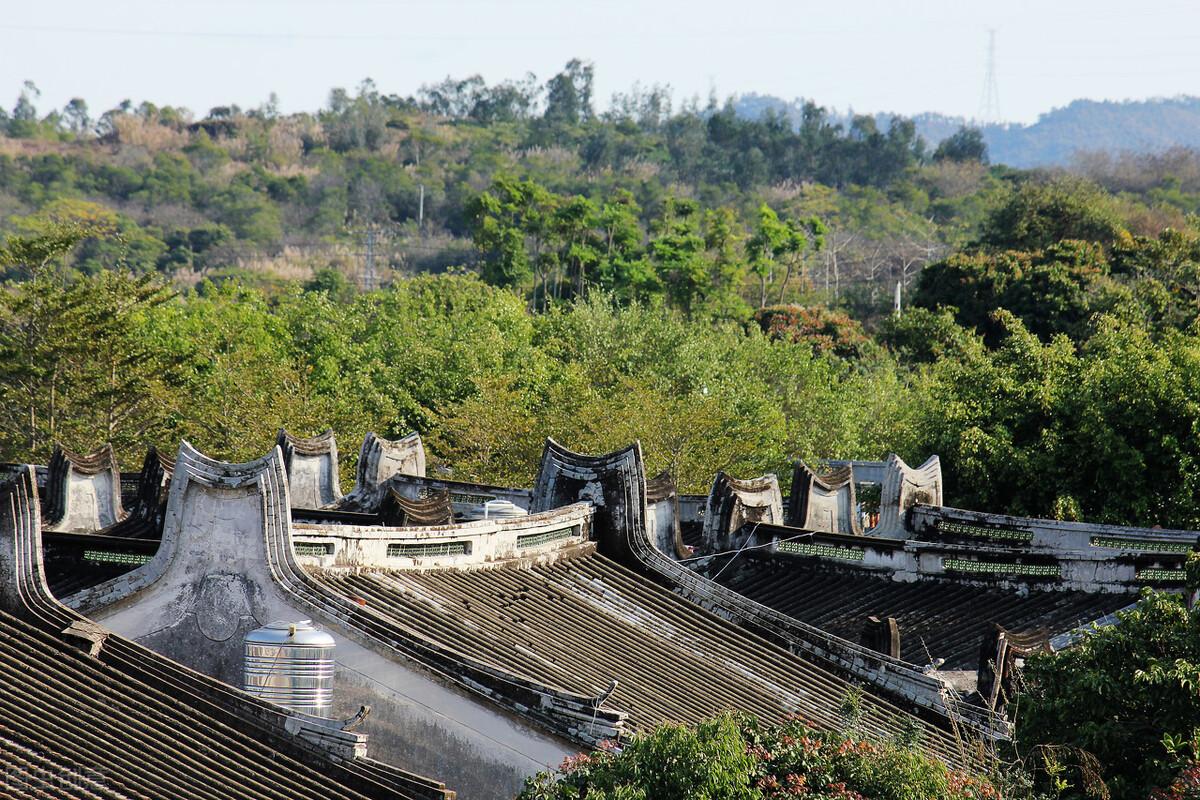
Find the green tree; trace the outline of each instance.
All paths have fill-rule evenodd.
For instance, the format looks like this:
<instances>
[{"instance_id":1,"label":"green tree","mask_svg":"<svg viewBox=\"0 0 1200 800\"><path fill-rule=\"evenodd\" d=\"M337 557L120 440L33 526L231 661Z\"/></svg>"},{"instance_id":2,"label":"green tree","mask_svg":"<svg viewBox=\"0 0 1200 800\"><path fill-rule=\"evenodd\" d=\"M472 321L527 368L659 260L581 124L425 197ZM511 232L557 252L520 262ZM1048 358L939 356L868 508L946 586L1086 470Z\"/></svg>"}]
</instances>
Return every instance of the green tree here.
<instances>
[{"instance_id":1,"label":"green tree","mask_svg":"<svg viewBox=\"0 0 1200 800\"><path fill-rule=\"evenodd\" d=\"M358 149L377 150L383 142L388 120L387 108L373 81L369 78L362 81L353 97L344 89L334 89L330 94L327 111L321 114L322 120L331 148L339 152L346 152Z\"/></svg>"},{"instance_id":2,"label":"green tree","mask_svg":"<svg viewBox=\"0 0 1200 800\"><path fill-rule=\"evenodd\" d=\"M158 269L169 274L185 266L191 272L203 273L219 265L221 246L234 241L235 235L226 225L210 224L189 229L179 229L168 233L163 241L167 251L159 258Z\"/></svg>"},{"instance_id":3,"label":"green tree","mask_svg":"<svg viewBox=\"0 0 1200 800\"><path fill-rule=\"evenodd\" d=\"M963 126L956 132L939 143L932 157L934 161L974 162L984 164L988 163L987 147L981 130L973 127Z\"/></svg>"},{"instance_id":4,"label":"green tree","mask_svg":"<svg viewBox=\"0 0 1200 800\"><path fill-rule=\"evenodd\" d=\"M1101 318L1092 337L1080 348L1062 335L1043 343L1009 312L997 312L997 323L1005 332L994 351L973 347L935 363L916 386L925 398L917 405L919 453L937 452L946 464L946 492L954 505L1034 516L1052 516L1056 509L1077 510L1085 521L1190 528L1200 522L1200 506L1194 498L1197 488L1191 465L1200 461L1200 449L1192 432L1200 423L1191 395L1200 389L1200 344L1194 336L1174 332L1156 344L1147 331L1111 316Z\"/></svg>"},{"instance_id":5,"label":"green tree","mask_svg":"<svg viewBox=\"0 0 1200 800\"><path fill-rule=\"evenodd\" d=\"M67 129L78 137L85 135L91 130L93 123L89 115L87 103L84 99L76 97L71 99L64 108L62 114L63 122Z\"/></svg>"},{"instance_id":6,"label":"green tree","mask_svg":"<svg viewBox=\"0 0 1200 800\"><path fill-rule=\"evenodd\" d=\"M332 300L345 303L352 300L355 294L354 287L348 279L342 270L332 267L326 267L317 270L312 279L304 284L304 290L324 293Z\"/></svg>"},{"instance_id":7,"label":"green tree","mask_svg":"<svg viewBox=\"0 0 1200 800\"><path fill-rule=\"evenodd\" d=\"M1125 303L1123 310L1133 315L1130 319L1158 330L1170 329L1185 330L1192 326L1200 311L1200 236L1194 228L1180 230L1167 228L1154 237L1136 237L1113 248L1110 259L1112 275L1129 284L1133 302Z\"/></svg>"},{"instance_id":8,"label":"green tree","mask_svg":"<svg viewBox=\"0 0 1200 800\"><path fill-rule=\"evenodd\" d=\"M7 128L7 134L14 138L26 138L34 136L38 131L38 112L36 106L36 100L40 97L41 93L37 86L30 80L25 80L22 85L22 89L17 101L13 107Z\"/></svg>"},{"instance_id":9,"label":"green tree","mask_svg":"<svg viewBox=\"0 0 1200 800\"><path fill-rule=\"evenodd\" d=\"M565 271L568 282L572 284L564 294L580 296L585 295L589 280L593 281L603 253L596 229L599 223L597 208L591 200L581 195L563 200L555 210L551 223L555 237L559 243L558 263ZM561 292L556 291L556 298Z\"/></svg>"},{"instance_id":10,"label":"green tree","mask_svg":"<svg viewBox=\"0 0 1200 800\"><path fill-rule=\"evenodd\" d=\"M707 307L714 316L738 319L744 319L749 309L740 296L740 290L748 269L742 247L745 234L734 210L728 206L709 210L705 213L703 229L706 254L709 265L709 290L705 299Z\"/></svg>"},{"instance_id":11,"label":"green tree","mask_svg":"<svg viewBox=\"0 0 1200 800\"><path fill-rule=\"evenodd\" d=\"M551 122L573 124L589 120L595 115L592 103L594 72L593 64L577 59L571 59L560 73L551 78L546 85L546 106L543 118Z\"/></svg>"},{"instance_id":12,"label":"green tree","mask_svg":"<svg viewBox=\"0 0 1200 800\"><path fill-rule=\"evenodd\" d=\"M44 457L58 436L62 415L60 398L64 381L62 363L64 355L77 344L74 324L82 298L78 293L65 291L56 269L73 248L90 232L79 223L63 221L49 225L37 236L9 237L0 251L0 266L25 278L11 290L0 293L0 406L4 409L3 434L8 453L28 453L22 461L37 456Z\"/></svg>"},{"instance_id":13,"label":"green tree","mask_svg":"<svg viewBox=\"0 0 1200 800\"><path fill-rule=\"evenodd\" d=\"M0 251L0 263L23 274L25 278L0 293L0 445L12 460L46 459L56 441L84 451L108 440L125 453L138 452L146 434L162 421L173 364L147 334L146 319L171 298L170 292L150 276L134 278L125 273L107 272L70 281L61 272L62 262L74 247L97 231L78 220L45 222L37 236L10 237Z\"/></svg>"},{"instance_id":14,"label":"green tree","mask_svg":"<svg viewBox=\"0 0 1200 800\"><path fill-rule=\"evenodd\" d=\"M963 360L972 349L979 346L979 340L972 332L959 325L955 318L956 309L943 307L936 311L918 307L909 307L899 314L890 316L884 323L878 335L879 341L890 349L902 362L910 364L933 363L942 359Z\"/></svg>"},{"instance_id":15,"label":"green tree","mask_svg":"<svg viewBox=\"0 0 1200 800\"><path fill-rule=\"evenodd\" d=\"M63 353L60 365L65 371L70 408L66 412L71 434L59 438L83 450L104 442L112 443L120 455L135 459L144 453L145 443L159 438L174 402L172 394L181 376L179 359L160 347L152 334L152 319L175 294L152 274L135 277L126 272L106 270L80 282L75 288L87 298L78 308L77 329L83 338L79 346Z\"/></svg>"},{"instance_id":16,"label":"green tree","mask_svg":"<svg viewBox=\"0 0 1200 800\"><path fill-rule=\"evenodd\" d=\"M1024 670L1026 688L1018 700L1017 742L1023 752L1046 756L1072 769L1074 785L1082 787L1086 781L1075 769L1082 761L1079 750L1097 759L1103 780L1115 800L1144 800L1153 788L1167 784L1200 750L1200 611L1187 609L1179 595L1150 592L1131 610L1118 612L1119 624L1089 632L1080 643L1064 651L1031 657Z\"/></svg>"},{"instance_id":17,"label":"green tree","mask_svg":"<svg viewBox=\"0 0 1200 800\"><path fill-rule=\"evenodd\" d=\"M1109 276L1110 266L1100 245L1079 241L1062 241L1035 252L1005 251L996 253L980 251L955 254L924 269L920 274L912 299L913 305L931 310L953 307L958 323L982 333L991 345L1002 333L992 316L1001 307L1020 317L1027 327L1045 339L1063 332L1078 341L1086 338L1093 314L1114 308L1124 297Z\"/></svg>"},{"instance_id":18,"label":"green tree","mask_svg":"<svg viewBox=\"0 0 1200 800\"><path fill-rule=\"evenodd\" d=\"M627 190L619 190L603 202L598 212L596 221L599 237L600 260L597 269L599 287L624 300L644 300L661 289L661 284L645 253L643 232L639 220L641 210L632 193Z\"/></svg>"},{"instance_id":19,"label":"green tree","mask_svg":"<svg viewBox=\"0 0 1200 800\"><path fill-rule=\"evenodd\" d=\"M494 180L491 188L472 199L467 206L466 213L471 222L474 241L484 257L484 278L491 284L507 287L524 287L536 272L541 284L541 306L548 304L547 279L552 261L549 257L555 243L553 224L556 198L544 187L531 180L518 180L501 175Z\"/></svg>"},{"instance_id":20,"label":"green tree","mask_svg":"<svg viewBox=\"0 0 1200 800\"><path fill-rule=\"evenodd\" d=\"M700 230L700 214L698 205L695 201L673 197L668 199L661 217L655 220L649 245L649 251L659 277L670 300L686 314L690 315L695 303L704 296L712 284L705 260L705 242Z\"/></svg>"},{"instance_id":21,"label":"green tree","mask_svg":"<svg viewBox=\"0 0 1200 800\"><path fill-rule=\"evenodd\" d=\"M218 287L209 285L185 304L171 305L156 317L149 333L159 349L179 364L180 377L175 384L175 402L169 418L168 439L186 439L216 457L237 461L259 457L268 450L278 427L302 430L320 429L325 409L314 406L309 370L293 356L288 332L281 319L271 313L262 295L229 283Z\"/></svg>"},{"instance_id":22,"label":"green tree","mask_svg":"<svg viewBox=\"0 0 1200 800\"><path fill-rule=\"evenodd\" d=\"M995 250L1039 251L1065 240L1079 240L1108 246L1127 241L1130 237L1114 201L1093 184L1070 177L1041 183L1032 181L1022 184L984 221L979 238L980 245Z\"/></svg>"},{"instance_id":23,"label":"green tree","mask_svg":"<svg viewBox=\"0 0 1200 800\"><path fill-rule=\"evenodd\" d=\"M697 800L764 800L800 796L829 800L860 797L864 800L985 800L1003 795L989 780L955 771L901 743L864 741L845 733L817 731L794 719L774 726L748 717L726 714L691 728L669 723L630 739L619 752L613 746L567 758L556 773L543 773L529 779L518 800L579 800L583 798L693 798Z\"/></svg>"},{"instance_id":24,"label":"green tree","mask_svg":"<svg viewBox=\"0 0 1200 800\"><path fill-rule=\"evenodd\" d=\"M282 221L279 208L267 198L243 184L232 184L229 188L216 194L211 201L217 221L233 230L238 237L262 245L275 245L283 239Z\"/></svg>"},{"instance_id":25,"label":"green tree","mask_svg":"<svg viewBox=\"0 0 1200 800\"><path fill-rule=\"evenodd\" d=\"M783 275L779 285L778 303L783 303L794 270L800 274L802 286L808 281L803 269L808 255L822 249L827 230L823 222L815 216L801 219L781 219L773 209L764 204L759 207L757 227L748 247L754 255L753 270L760 280L760 309L766 305L768 283L773 281L776 269L782 266Z\"/></svg>"}]
</instances>

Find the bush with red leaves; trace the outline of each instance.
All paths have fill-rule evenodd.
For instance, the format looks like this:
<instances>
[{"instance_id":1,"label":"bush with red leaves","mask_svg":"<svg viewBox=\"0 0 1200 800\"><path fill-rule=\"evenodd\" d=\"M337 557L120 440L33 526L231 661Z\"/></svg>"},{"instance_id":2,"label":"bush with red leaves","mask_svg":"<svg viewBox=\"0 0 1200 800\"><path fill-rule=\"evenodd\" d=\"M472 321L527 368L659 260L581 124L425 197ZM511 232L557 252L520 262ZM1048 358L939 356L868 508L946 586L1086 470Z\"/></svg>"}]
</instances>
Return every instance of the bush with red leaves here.
<instances>
[{"instance_id":1,"label":"bush with red leaves","mask_svg":"<svg viewBox=\"0 0 1200 800\"><path fill-rule=\"evenodd\" d=\"M795 343L808 342L816 353L831 353L846 358L859 358L872 343L859 324L845 313L820 306L781 305L762 308L755 312L754 318L764 333L773 338Z\"/></svg>"},{"instance_id":2,"label":"bush with red leaves","mask_svg":"<svg viewBox=\"0 0 1200 800\"><path fill-rule=\"evenodd\" d=\"M1150 796L1150 800L1200 800L1200 760L1185 768L1170 786L1165 789L1155 790Z\"/></svg>"},{"instance_id":3,"label":"bush with red leaves","mask_svg":"<svg viewBox=\"0 0 1200 800\"><path fill-rule=\"evenodd\" d=\"M853 734L816 730L797 717L773 726L745 716L724 715L694 728L668 724L634 738L623 747L609 746L597 752L568 758L556 773L543 773L529 780L518 800L646 800L661 798L693 798L697 800L782 800L799 796L811 800L1001 800L1001 792L987 779L954 770L910 743L867 741Z\"/></svg>"}]
</instances>

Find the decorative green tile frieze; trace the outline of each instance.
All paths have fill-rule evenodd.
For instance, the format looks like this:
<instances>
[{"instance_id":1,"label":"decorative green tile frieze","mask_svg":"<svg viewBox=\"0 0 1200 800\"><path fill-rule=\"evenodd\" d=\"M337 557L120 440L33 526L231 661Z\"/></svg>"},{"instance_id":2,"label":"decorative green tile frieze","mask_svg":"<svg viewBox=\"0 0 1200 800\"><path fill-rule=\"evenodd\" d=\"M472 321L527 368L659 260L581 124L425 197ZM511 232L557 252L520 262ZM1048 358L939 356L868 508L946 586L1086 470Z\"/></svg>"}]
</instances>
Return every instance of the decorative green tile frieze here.
<instances>
[{"instance_id":1,"label":"decorative green tile frieze","mask_svg":"<svg viewBox=\"0 0 1200 800\"><path fill-rule=\"evenodd\" d=\"M1057 565L1045 565L1025 564L1009 562L990 562L960 559L943 558L943 566L946 570L977 574L1008 575L1027 577L1044 577L1057 578L1061 576L1061 568Z\"/></svg>"},{"instance_id":2,"label":"decorative green tile frieze","mask_svg":"<svg viewBox=\"0 0 1200 800\"><path fill-rule=\"evenodd\" d=\"M469 543L464 541L454 541L450 542L428 543L392 543L387 546L387 557L395 557L415 558L462 555L469 554L470 549Z\"/></svg>"},{"instance_id":3,"label":"decorative green tile frieze","mask_svg":"<svg viewBox=\"0 0 1200 800\"><path fill-rule=\"evenodd\" d=\"M1099 547L1146 552L1185 553L1189 552L1193 549L1193 545L1188 543L1155 541L1115 538L1096 536L1090 538L1090 545Z\"/></svg>"},{"instance_id":4,"label":"decorative green tile frieze","mask_svg":"<svg viewBox=\"0 0 1200 800\"><path fill-rule=\"evenodd\" d=\"M865 556L865 550L860 548L842 547L832 545L807 542L793 542L783 541L778 543L778 551L794 555L811 556L845 560L862 561Z\"/></svg>"},{"instance_id":5,"label":"decorative green tile frieze","mask_svg":"<svg viewBox=\"0 0 1200 800\"><path fill-rule=\"evenodd\" d=\"M944 534L951 534L1000 541L1008 541L1024 543L1030 542L1033 537L1032 532L1014 529L994 528L944 520L938 520L937 525L938 531Z\"/></svg>"},{"instance_id":6,"label":"decorative green tile frieze","mask_svg":"<svg viewBox=\"0 0 1200 800\"><path fill-rule=\"evenodd\" d=\"M495 495L487 494L456 492L450 491L450 499L452 503L472 505L480 505L498 498ZM428 499L436 496L443 490L436 487L425 486L420 489L419 496L420 499Z\"/></svg>"},{"instance_id":7,"label":"decorative green tile frieze","mask_svg":"<svg viewBox=\"0 0 1200 800\"><path fill-rule=\"evenodd\" d=\"M1185 571L1181 569L1174 570L1170 569L1148 568L1136 571L1136 579L1140 581L1157 582L1183 583L1185 579Z\"/></svg>"},{"instance_id":8,"label":"decorative green tile frieze","mask_svg":"<svg viewBox=\"0 0 1200 800\"><path fill-rule=\"evenodd\" d=\"M462 493L451 493L450 498L452 503L472 505L482 505L497 499L495 495Z\"/></svg>"},{"instance_id":9,"label":"decorative green tile frieze","mask_svg":"<svg viewBox=\"0 0 1200 800\"><path fill-rule=\"evenodd\" d=\"M579 525L540 533L521 535L517 536L517 548L523 548L535 547L549 543L579 536L582 530Z\"/></svg>"},{"instance_id":10,"label":"decorative green tile frieze","mask_svg":"<svg viewBox=\"0 0 1200 800\"><path fill-rule=\"evenodd\" d=\"M83 556L85 560L97 564L124 565L139 566L148 563L152 557L148 554L119 552L102 550L85 550Z\"/></svg>"},{"instance_id":11,"label":"decorative green tile frieze","mask_svg":"<svg viewBox=\"0 0 1200 800\"><path fill-rule=\"evenodd\" d=\"M294 542L293 547L294 551L297 556L324 556L332 554L333 548L333 544L321 543L312 543Z\"/></svg>"}]
</instances>

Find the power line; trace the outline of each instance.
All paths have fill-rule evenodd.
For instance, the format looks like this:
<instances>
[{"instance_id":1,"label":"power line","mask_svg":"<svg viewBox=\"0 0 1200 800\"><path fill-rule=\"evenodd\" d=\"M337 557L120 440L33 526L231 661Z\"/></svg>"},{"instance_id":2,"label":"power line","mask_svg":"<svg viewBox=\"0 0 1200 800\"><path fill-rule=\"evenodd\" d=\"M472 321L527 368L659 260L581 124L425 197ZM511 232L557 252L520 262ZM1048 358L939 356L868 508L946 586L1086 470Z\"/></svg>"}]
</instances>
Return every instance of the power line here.
<instances>
[{"instance_id":1,"label":"power line","mask_svg":"<svg viewBox=\"0 0 1200 800\"><path fill-rule=\"evenodd\" d=\"M490 31L481 33L432 31L409 34L379 33L354 34L301 32L237 31L127 28L63 25L43 25L6 23L0 25L0 31L96 36L128 36L132 37L293 41L463 42L561 42L565 40L626 42L631 39L645 39L660 42L665 40L684 42L727 42L732 39L755 41L765 38L794 41L797 36L816 38L812 30L785 30L776 28L748 31L724 31L685 32L599 31L593 30L513 33L500 31Z\"/></svg>"},{"instance_id":2,"label":"power line","mask_svg":"<svg viewBox=\"0 0 1200 800\"><path fill-rule=\"evenodd\" d=\"M75 34L93 36L121 36L163 38L258 40L299 41L352 41L409 42L434 40L445 41L494 41L497 35L432 33L426 34L356 34L293 32L286 33L251 31L158 30L152 29L12 24L0 24L0 30L32 33ZM552 40L550 36L519 35L502 37L507 40Z\"/></svg>"},{"instance_id":3,"label":"power line","mask_svg":"<svg viewBox=\"0 0 1200 800\"><path fill-rule=\"evenodd\" d=\"M0 30L37 33L98 35L164 38L275 40L308 40L391 41L414 40L414 36L379 34L335 34L251 32L228 31L162 30L122 28L106 28L71 26L0 24Z\"/></svg>"}]
</instances>

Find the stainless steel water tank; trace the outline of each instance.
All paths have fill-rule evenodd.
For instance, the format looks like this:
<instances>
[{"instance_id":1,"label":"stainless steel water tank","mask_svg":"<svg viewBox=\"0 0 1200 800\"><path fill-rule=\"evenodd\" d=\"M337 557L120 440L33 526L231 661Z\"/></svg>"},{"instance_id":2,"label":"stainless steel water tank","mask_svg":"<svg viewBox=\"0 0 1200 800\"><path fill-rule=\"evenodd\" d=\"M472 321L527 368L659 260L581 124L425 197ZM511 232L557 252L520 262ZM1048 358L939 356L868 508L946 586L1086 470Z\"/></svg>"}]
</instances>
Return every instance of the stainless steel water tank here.
<instances>
[{"instance_id":1,"label":"stainless steel water tank","mask_svg":"<svg viewBox=\"0 0 1200 800\"><path fill-rule=\"evenodd\" d=\"M296 622L276 621L246 634L244 641L244 688L248 693L300 712L326 717L331 713L335 666L334 657L335 642L332 636L315 628L308 619Z\"/></svg>"}]
</instances>

